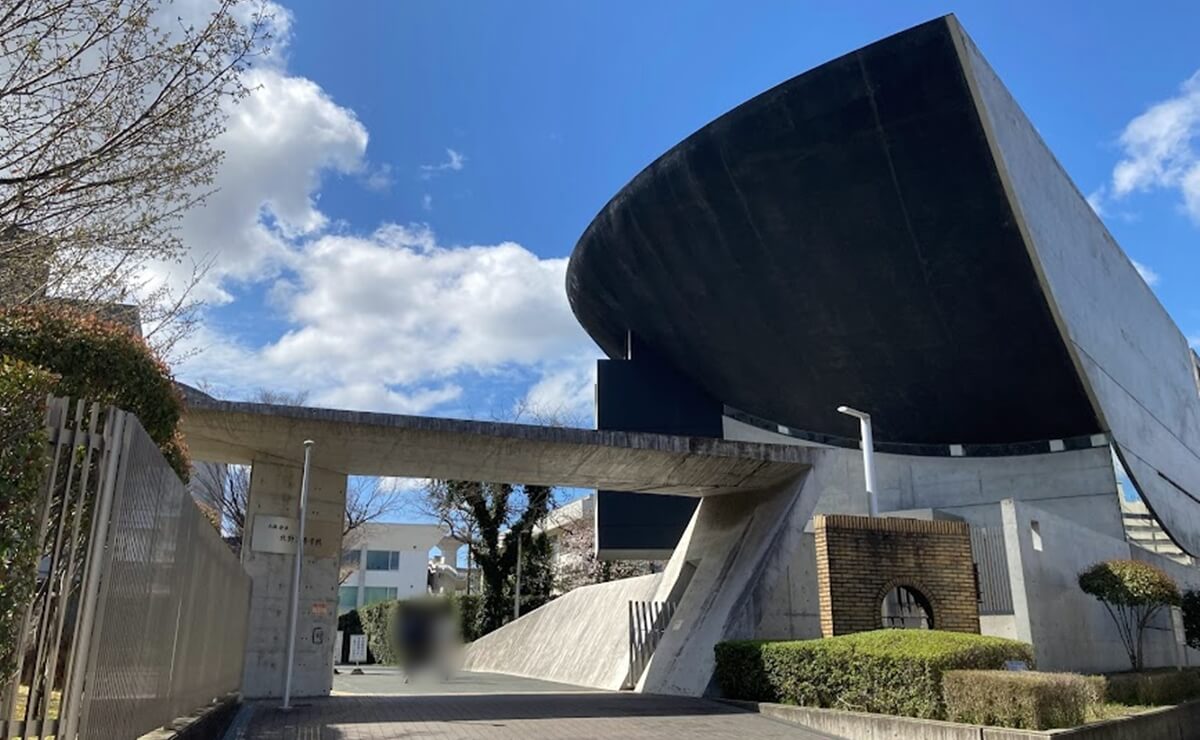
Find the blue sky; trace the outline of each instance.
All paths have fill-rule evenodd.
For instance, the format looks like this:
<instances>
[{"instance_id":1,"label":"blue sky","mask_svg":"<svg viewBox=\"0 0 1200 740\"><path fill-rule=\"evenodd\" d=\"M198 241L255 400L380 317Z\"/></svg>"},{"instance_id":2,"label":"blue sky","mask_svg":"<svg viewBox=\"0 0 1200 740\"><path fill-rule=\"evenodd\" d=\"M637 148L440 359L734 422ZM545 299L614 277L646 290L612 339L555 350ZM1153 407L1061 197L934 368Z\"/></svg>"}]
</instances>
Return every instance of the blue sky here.
<instances>
[{"instance_id":1,"label":"blue sky","mask_svg":"<svg viewBox=\"0 0 1200 740\"><path fill-rule=\"evenodd\" d=\"M571 319L562 288L563 261L598 208L642 167L699 126L769 87L861 45L953 10L1125 250L1144 267L1160 299L1186 334L1200 336L1200 300L1190 280L1200 266L1200 132L1200 3L1069 3L645 3L332 3L316 0L279 6L276 51L252 72L257 91L232 114L219 195L184 223L185 239L197 257L215 260L202 291L211 304L192 356L177 367L182 380L205 383L221 396L244 397L263 385L305 392L320 405L443 415L510 418L519 408L590 420L591 367L599 354Z\"/></svg>"}]
</instances>

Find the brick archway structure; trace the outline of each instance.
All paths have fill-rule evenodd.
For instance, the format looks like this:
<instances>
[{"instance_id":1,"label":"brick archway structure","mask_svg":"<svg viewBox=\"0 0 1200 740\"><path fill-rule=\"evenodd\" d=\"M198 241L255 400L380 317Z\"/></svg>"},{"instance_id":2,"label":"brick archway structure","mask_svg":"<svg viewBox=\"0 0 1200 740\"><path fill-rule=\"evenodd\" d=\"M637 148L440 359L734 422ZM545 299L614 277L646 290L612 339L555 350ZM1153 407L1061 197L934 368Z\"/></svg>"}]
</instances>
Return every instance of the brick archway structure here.
<instances>
[{"instance_id":1,"label":"brick archway structure","mask_svg":"<svg viewBox=\"0 0 1200 740\"><path fill-rule=\"evenodd\" d=\"M821 628L825 637L882 628L881 605L892 589L902 585L915 590L928 601L934 629L979 633L978 604L968 525L960 521L878 518L844 515L815 516L815 531Z\"/></svg>"}]
</instances>

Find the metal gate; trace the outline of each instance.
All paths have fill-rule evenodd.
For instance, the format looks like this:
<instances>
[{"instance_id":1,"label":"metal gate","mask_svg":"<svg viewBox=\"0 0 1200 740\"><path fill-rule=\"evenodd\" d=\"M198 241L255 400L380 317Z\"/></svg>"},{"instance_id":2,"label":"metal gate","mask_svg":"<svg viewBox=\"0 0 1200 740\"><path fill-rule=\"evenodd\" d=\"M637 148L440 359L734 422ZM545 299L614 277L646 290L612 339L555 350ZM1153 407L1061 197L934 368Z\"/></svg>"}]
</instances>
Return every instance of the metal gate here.
<instances>
[{"instance_id":1,"label":"metal gate","mask_svg":"<svg viewBox=\"0 0 1200 740\"><path fill-rule=\"evenodd\" d=\"M673 615L676 607L675 601L636 601L630 600L628 604L629 608L629 672L625 687L634 688L645 670Z\"/></svg>"},{"instance_id":2,"label":"metal gate","mask_svg":"<svg viewBox=\"0 0 1200 740\"><path fill-rule=\"evenodd\" d=\"M51 463L44 480L38 534L41 558L34 595L26 608L18 637L17 668L0 689L0 731L3 738L135 738L240 688L251 581L212 525L205 519L135 416L117 409L53 398L46 417Z\"/></svg>"}]
</instances>

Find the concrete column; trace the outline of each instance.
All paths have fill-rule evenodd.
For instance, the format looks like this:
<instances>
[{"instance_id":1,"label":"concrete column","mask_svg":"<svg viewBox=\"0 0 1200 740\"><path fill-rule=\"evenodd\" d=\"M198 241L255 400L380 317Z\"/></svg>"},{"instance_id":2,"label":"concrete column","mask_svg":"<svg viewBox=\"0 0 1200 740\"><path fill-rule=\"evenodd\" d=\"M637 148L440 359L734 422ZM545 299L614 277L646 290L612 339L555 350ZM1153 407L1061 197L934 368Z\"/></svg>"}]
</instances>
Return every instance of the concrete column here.
<instances>
[{"instance_id":1,"label":"concrete column","mask_svg":"<svg viewBox=\"0 0 1200 740\"><path fill-rule=\"evenodd\" d=\"M253 583L242 692L248 698L282 697L286 652L287 622L295 554L279 551L288 549L287 520L296 521L302 473L300 464L257 461L253 464L242 553L243 563ZM312 464L306 531L306 543L300 590L293 696L323 696L331 691L338 590L338 570L346 492L346 475L320 468L319 444Z\"/></svg>"}]
</instances>

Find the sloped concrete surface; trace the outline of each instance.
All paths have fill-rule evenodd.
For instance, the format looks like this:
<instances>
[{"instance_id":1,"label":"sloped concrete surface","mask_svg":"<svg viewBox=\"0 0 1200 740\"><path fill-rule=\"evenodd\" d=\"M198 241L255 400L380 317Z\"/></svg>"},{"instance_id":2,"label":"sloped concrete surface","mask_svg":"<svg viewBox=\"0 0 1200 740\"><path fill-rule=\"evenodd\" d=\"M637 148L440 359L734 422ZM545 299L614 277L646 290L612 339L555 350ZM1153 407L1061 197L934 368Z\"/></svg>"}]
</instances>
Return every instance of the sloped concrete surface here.
<instances>
[{"instance_id":1,"label":"sloped concrete surface","mask_svg":"<svg viewBox=\"0 0 1200 740\"><path fill-rule=\"evenodd\" d=\"M609 690L620 690L629 668L628 601L653 599L661 578L660 573L578 588L477 640L467 647L464 670L501 673Z\"/></svg>"}]
</instances>

